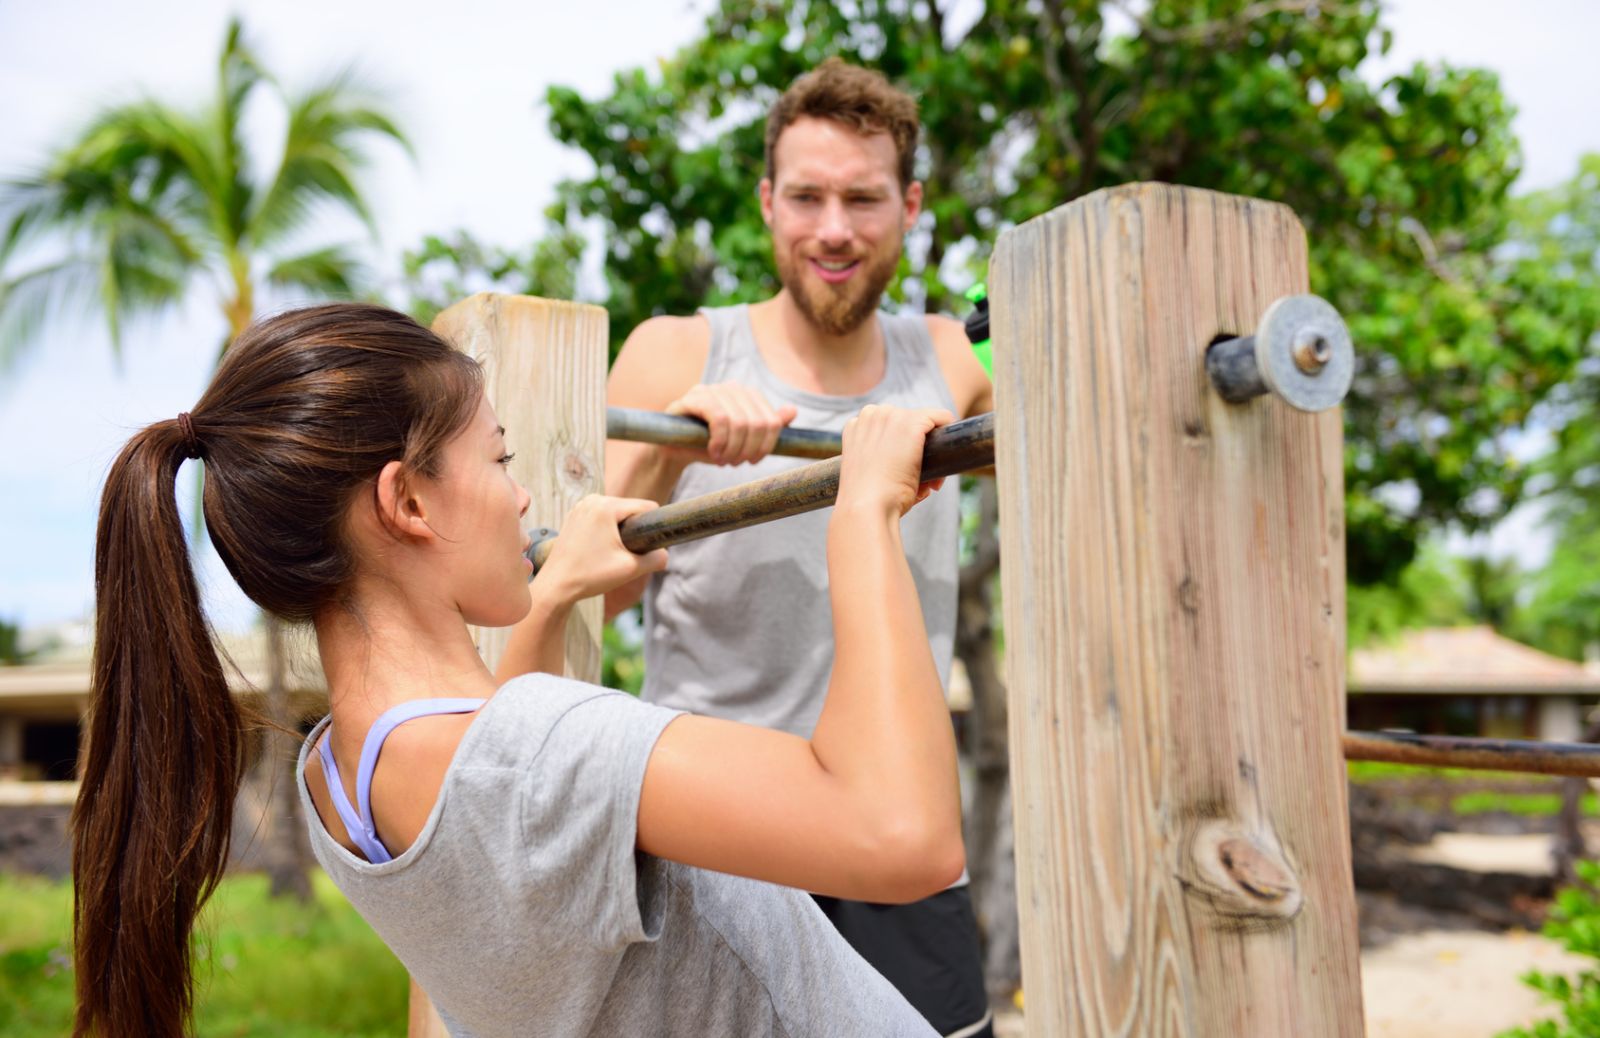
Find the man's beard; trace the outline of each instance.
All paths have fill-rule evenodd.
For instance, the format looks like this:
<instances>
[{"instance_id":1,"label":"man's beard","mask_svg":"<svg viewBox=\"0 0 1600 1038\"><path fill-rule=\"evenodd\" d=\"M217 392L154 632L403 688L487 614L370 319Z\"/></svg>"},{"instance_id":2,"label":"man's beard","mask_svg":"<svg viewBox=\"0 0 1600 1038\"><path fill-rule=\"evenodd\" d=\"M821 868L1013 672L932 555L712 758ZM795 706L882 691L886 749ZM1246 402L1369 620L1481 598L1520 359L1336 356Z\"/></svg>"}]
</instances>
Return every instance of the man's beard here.
<instances>
[{"instance_id":1,"label":"man's beard","mask_svg":"<svg viewBox=\"0 0 1600 1038\"><path fill-rule=\"evenodd\" d=\"M853 332L875 313L883 294L894 274L901 254L900 242L896 239L892 247L877 256L869 255L860 258L861 268L852 278L840 285L831 285L806 276L807 259L795 260L789 253L775 253L779 279L805 317L826 334L839 337Z\"/></svg>"}]
</instances>

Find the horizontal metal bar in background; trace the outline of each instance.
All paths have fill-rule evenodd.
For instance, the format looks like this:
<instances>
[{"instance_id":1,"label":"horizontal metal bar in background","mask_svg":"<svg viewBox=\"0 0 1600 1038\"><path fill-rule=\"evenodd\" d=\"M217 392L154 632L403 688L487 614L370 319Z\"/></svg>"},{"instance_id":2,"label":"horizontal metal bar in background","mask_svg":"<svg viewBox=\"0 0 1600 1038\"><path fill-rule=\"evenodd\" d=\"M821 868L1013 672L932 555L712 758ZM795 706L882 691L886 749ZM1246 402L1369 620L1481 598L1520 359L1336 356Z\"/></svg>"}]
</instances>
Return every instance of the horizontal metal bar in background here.
<instances>
[{"instance_id":1,"label":"horizontal metal bar in background","mask_svg":"<svg viewBox=\"0 0 1600 1038\"><path fill-rule=\"evenodd\" d=\"M1405 733L1349 731L1342 736L1346 760L1383 761L1407 765L1449 767L1479 770L1496 770L1585 777L1600 777L1600 745L1428 735Z\"/></svg>"},{"instance_id":2,"label":"horizontal metal bar in background","mask_svg":"<svg viewBox=\"0 0 1600 1038\"><path fill-rule=\"evenodd\" d=\"M702 496L680 501L631 517L620 525L623 544L631 551L640 553L825 507L832 504L837 495L842 458L834 458ZM927 437L920 476L926 481L994 465L994 414L990 412L940 427ZM537 541L529 551L536 570L543 565L555 540L552 536Z\"/></svg>"},{"instance_id":3,"label":"horizontal metal bar in background","mask_svg":"<svg viewBox=\"0 0 1600 1038\"><path fill-rule=\"evenodd\" d=\"M704 448L709 440L709 430L705 422L696 418L630 408L607 407L607 438L683 448ZM779 434L773 453L784 456L824 459L840 455L842 448L842 435L822 429L785 428Z\"/></svg>"}]
</instances>

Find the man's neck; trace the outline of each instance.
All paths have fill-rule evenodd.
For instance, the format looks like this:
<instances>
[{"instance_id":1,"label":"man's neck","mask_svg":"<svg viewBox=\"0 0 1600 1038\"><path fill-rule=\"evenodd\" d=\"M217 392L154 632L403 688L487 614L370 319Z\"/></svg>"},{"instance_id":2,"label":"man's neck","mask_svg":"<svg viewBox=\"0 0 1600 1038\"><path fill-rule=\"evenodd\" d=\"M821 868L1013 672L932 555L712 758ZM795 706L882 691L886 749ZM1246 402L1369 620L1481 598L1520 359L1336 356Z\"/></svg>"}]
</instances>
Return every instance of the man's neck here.
<instances>
[{"instance_id":1,"label":"man's neck","mask_svg":"<svg viewBox=\"0 0 1600 1038\"><path fill-rule=\"evenodd\" d=\"M880 324L875 314L847 334L833 335L817 327L798 307L786 289L771 299L750 306L750 318L758 349L765 363L781 380L802 391L833 396L853 396L867 393L882 381L886 364L886 352Z\"/></svg>"}]
</instances>

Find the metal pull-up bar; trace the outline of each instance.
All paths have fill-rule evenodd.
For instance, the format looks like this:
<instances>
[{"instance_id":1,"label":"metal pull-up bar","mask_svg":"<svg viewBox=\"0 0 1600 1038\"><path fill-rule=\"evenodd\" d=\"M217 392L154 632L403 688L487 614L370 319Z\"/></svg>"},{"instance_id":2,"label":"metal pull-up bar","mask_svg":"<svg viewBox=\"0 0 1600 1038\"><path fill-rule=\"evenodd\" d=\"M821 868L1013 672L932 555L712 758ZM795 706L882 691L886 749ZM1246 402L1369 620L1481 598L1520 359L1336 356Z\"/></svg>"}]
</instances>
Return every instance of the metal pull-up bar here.
<instances>
[{"instance_id":1,"label":"metal pull-up bar","mask_svg":"<svg viewBox=\"0 0 1600 1038\"><path fill-rule=\"evenodd\" d=\"M685 448L704 448L707 444L710 434L707 424L698 418L630 408L607 407L606 438ZM782 430L771 453L783 456L817 459L833 458L842 452L842 435L836 432L790 427Z\"/></svg>"},{"instance_id":2,"label":"metal pull-up bar","mask_svg":"<svg viewBox=\"0 0 1600 1038\"><path fill-rule=\"evenodd\" d=\"M837 457L702 496L676 502L628 518L620 526L623 545L637 554L830 506L837 496L842 459ZM994 416L992 412L965 419L937 429L926 438L920 478L926 481L993 465L994 453ZM556 532L542 529L531 531L534 541L527 554L537 570L547 558Z\"/></svg>"}]
</instances>

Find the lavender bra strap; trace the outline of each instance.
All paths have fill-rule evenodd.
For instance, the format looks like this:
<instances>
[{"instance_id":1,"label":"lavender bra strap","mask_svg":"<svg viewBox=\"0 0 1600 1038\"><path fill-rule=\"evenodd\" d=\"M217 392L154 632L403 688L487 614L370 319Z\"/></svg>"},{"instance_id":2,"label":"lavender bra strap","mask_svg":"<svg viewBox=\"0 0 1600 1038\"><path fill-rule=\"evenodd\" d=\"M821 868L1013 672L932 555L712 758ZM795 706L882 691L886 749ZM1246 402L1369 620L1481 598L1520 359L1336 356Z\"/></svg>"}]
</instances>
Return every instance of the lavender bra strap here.
<instances>
[{"instance_id":1,"label":"lavender bra strap","mask_svg":"<svg viewBox=\"0 0 1600 1038\"><path fill-rule=\"evenodd\" d=\"M384 742L393 729L406 722L423 716L471 712L480 708L487 700L470 698L432 698L402 703L382 713L370 728L363 745L356 778L356 800L359 810L352 806L345 792L331 748L331 724L318 746L331 798L336 810L352 840L371 864L383 864L393 859L376 834L370 807L370 789L373 772Z\"/></svg>"}]
</instances>

